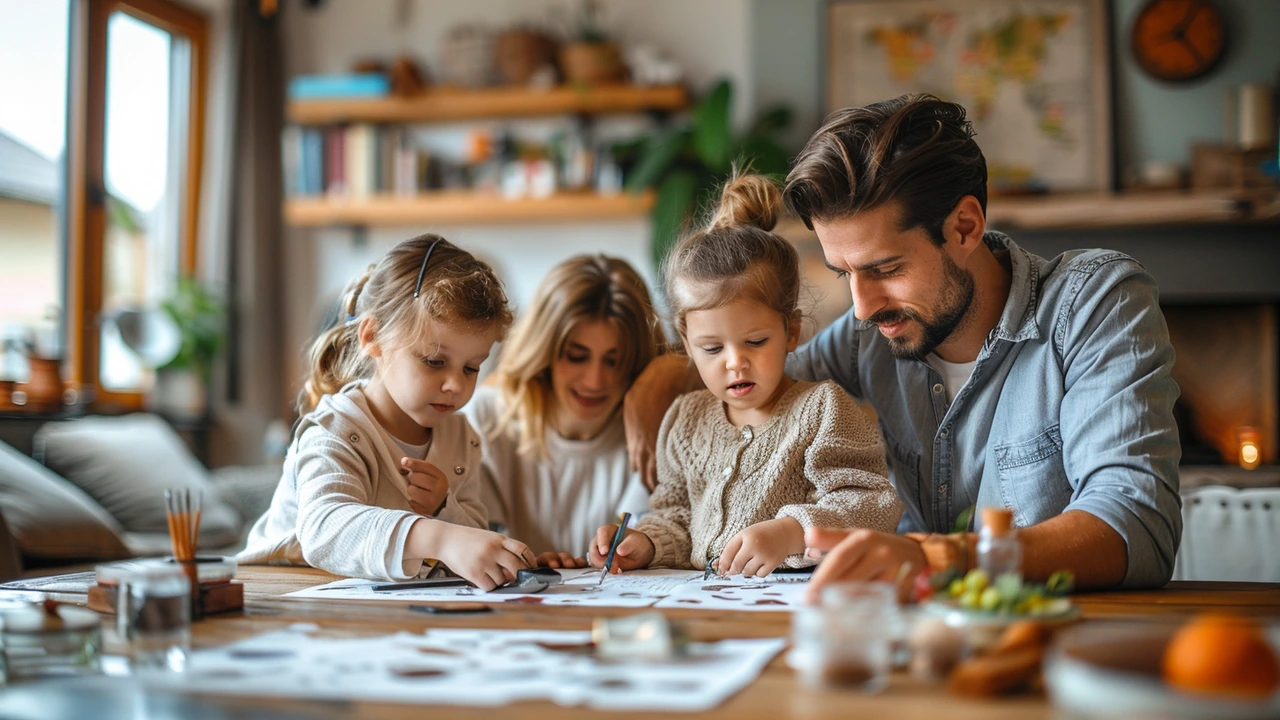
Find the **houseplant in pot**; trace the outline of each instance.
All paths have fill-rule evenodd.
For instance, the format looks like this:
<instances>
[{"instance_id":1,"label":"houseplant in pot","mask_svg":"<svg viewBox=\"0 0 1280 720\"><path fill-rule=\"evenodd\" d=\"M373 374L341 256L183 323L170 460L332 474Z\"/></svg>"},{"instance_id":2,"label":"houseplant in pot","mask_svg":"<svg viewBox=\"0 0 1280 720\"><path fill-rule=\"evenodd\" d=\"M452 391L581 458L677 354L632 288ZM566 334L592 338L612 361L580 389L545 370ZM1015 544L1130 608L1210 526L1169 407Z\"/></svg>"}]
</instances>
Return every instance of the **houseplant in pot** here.
<instances>
[{"instance_id":1,"label":"houseplant in pot","mask_svg":"<svg viewBox=\"0 0 1280 720\"><path fill-rule=\"evenodd\" d=\"M156 380L151 402L154 409L167 414L188 417L199 417L205 414L207 407L207 389L211 380L213 362L221 350L225 340L225 308L221 300L196 280L189 278L180 278L175 293L161 303L162 310L173 319L180 333L180 346L174 358L156 369Z\"/></svg>"},{"instance_id":2,"label":"houseplant in pot","mask_svg":"<svg viewBox=\"0 0 1280 720\"><path fill-rule=\"evenodd\" d=\"M600 17L601 12L599 0L585 0L577 24L577 31L561 46L559 54L562 74L566 83L577 85L589 85L617 83L624 79L625 69L619 46L608 37L602 28Z\"/></svg>"},{"instance_id":3,"label":"houseplant in pot","mask_svg":"<svg viewBox=\"0 0 1280 720\"><path fill-rule=\"evenodd\" d=\"M668 251L699 210L707 206L735 166L760 174L782 176L787 172L790 155L776 136L790 125L792 114L789 107L777 106L762 111L745 133L734 132L730 117L733 95L732 82L723 79L693 107L687 118L628 145L614 149L621 158L632 160L627 182L627 189L635 194L651 188L657 193L652 213L652 249L655 265L659 268Z\"/></svg>"}]
</instances>

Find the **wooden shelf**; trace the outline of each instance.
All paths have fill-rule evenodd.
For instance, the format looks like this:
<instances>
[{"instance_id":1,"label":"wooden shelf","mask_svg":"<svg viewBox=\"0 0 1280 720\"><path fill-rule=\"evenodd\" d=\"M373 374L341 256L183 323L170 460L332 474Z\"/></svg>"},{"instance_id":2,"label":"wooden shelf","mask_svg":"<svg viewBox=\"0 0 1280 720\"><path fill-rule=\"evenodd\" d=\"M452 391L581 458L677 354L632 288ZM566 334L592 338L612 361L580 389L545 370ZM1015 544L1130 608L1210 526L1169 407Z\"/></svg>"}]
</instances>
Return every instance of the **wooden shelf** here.
<instances>
[{"instance_id":1,"label":"wooden shelf","mask_svg":"<svg viewBox=\"0 0 1280 720\"><path fill-rule=\"evenodd\" d=\"M411 98L334 99L293 101L287 104L287 116L290 122L309 125L354 122L390 123L418 123L573 114L602 114L639 112L649 110L674 111L687 107L689 100L687 90L682 86L658 86L607 85L588 87L559 86L543 90L520 87L479 89L437 88Z\"/></svg>"},{"instance_id":2,"label":"wooden shelf","mask_svg":"<svg viewBox=\"0 0 1280 720\"><path fill-rule=\"evenodd\" d=\"M293 226L320 226L343 225L368 226L400 226L466 224L494 224L621 219L642 217L653 207L653 193L606 195L564 192L545 198L504 199L498 196L463 191L418 194L412 197L376 196L360 199L331 199L323 197L294 197L286 201L284 210L286 223Z\"/></svg>"},{"instance_id":3,"label":"wooden shelf","mask_svg":"<svg viewBox=\"0 0 1280 720\"><path fill-rule=\"evenodd\" d=\"M1053 229L1134 227L1176 224L1223 223L1265 221L1277 217L1274 205L1267 207L1262 200L1225 191L1206 192L1162 191L1125 194L1085 194L1018 198L994 197L989 200L987 218L989 227L1000 229L1048 230Z\"/></svg>"},{"instance_id":4,"label":"wooden shelf","mask_svg":"<svg viewBox=\"0 0 1280 720\"><path fill-rule=\"evenodd\" d=\"M1175 224L1260 223L1280 221L1280 201L1273 195L1249 195L1227 191L1205 192L1164 191L1127 194L1081 194L1027 197L993 197L988 202L987 227L994 230L1035 230L1129 228ZM778 234L794 241L813 239L813 234L796 219L787 217L779 223Z\"/></svg>"}]
</instances>

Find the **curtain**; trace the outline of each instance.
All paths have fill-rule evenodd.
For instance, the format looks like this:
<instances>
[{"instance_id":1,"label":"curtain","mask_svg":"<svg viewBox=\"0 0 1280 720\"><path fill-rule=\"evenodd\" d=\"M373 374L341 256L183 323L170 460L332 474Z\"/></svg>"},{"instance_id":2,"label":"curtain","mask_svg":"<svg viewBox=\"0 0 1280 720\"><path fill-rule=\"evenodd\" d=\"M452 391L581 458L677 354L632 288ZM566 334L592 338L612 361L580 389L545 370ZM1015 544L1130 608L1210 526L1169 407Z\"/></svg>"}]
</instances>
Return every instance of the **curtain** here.
<instances>
[{"instance_id":1,"label":"curtain","mask_svg":"<svg viewBox=\"0 0 1280 720\"><path fill-rule=\"evenodd\" d=\"M290 415L285 396L283 347L284 327L281 138L284 120L284 76L279 13L263 18L257 0L233 0L232 27L231 90L229 94L230 142L226 146L227 211L221 255L226 289L228 340L214 395L215 428L210 464L245 464L261 462L267 425L273 420Z\"/></svg>"}]
</instances>

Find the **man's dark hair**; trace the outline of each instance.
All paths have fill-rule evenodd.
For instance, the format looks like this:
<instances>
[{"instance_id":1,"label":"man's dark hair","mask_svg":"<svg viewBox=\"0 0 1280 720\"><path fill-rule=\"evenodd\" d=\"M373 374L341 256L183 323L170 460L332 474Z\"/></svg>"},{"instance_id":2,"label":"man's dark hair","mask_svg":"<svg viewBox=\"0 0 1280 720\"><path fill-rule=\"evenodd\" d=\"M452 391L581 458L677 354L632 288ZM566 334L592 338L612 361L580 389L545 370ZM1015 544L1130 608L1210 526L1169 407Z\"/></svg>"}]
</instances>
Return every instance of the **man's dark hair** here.
<instances>
[{"instance_id":1,"label":"man's dark hair","mask_svg":"<svg viewBox=\"0 0 1280 720\"><path fill-rule=\"evenodd\" d=\"M963 107L926 94L911 94L861 107L847 108L832 113L804 147L788 177L783 196L788 207L812 230L814 221L833 221L898 200L903 210L902 229L925 228L936 245L943 245L942 224L962 197L972 194L986 211L987 171L984 157L973 138L974 132Z\"/></svg>"}]
</instances>

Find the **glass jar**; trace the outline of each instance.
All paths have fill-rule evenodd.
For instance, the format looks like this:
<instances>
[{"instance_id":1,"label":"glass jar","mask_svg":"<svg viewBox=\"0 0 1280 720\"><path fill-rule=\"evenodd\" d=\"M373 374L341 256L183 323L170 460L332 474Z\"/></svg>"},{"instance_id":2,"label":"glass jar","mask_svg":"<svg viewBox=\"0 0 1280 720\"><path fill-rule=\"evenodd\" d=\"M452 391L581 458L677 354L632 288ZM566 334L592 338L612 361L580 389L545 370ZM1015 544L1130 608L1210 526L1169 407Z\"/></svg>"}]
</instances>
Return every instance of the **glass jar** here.
<instances>
[{"instance_id":1,"label":"glass jar","mask_svg":"<svg viewBox=\"0 0 1280 720\"><path fill-rule=\"evenodd\" d=\"M852 582L831 585L823 589L820 605L799 608L793 615L791 665L799 671L802 682L812 687L828 687L851 688L866 692L878 692L887 686L891 669L894 644L901 638L902 622L893 585L888 583Z\"/></svg>"},{"instance_id":2,"label":"glass jar","mask_svg":"<svg viewBox=\"0 0 1280 720\"><path fill-rule=\"evenodd\" d=\"M135 671L155 670L181 672L185 670L190 649L191 610L190 603L190 581L179 564L160 561L138 565L136 569L118 574L117 605L117 631L127 647L131 668Z\"/></svg>"},{"instance_id":3,"label":"glass jar","mask_svg":"<svg viewBox=\"0 0 1280 720\"><path fill-rule=\"evenodd\" d=\"M26 607L5 611L0 622L0 656L3 660L3 674L7 683L31 678L93 674L100 673L101 637L101 623L97 612L78 606L37 604Z\"/></svg>"}]
</instances>

